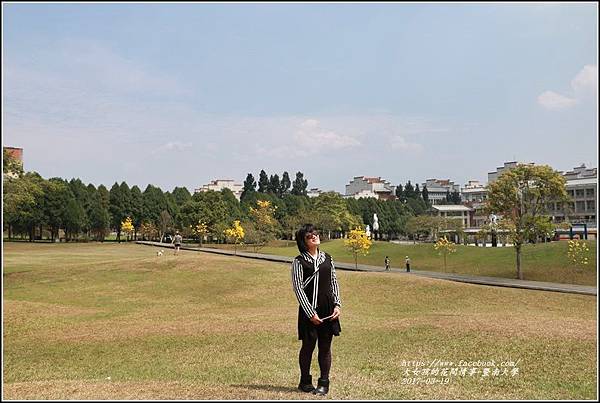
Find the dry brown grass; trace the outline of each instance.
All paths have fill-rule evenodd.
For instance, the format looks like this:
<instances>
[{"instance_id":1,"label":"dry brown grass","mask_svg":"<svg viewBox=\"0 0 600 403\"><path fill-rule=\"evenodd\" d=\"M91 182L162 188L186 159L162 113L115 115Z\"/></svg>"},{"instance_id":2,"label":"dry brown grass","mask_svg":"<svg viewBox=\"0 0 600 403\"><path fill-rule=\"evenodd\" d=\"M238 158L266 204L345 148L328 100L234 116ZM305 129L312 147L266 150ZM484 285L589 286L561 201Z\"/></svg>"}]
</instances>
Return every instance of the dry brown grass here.
<instances>
[{"instance_id":1,"label":"dry brown grass","mask_svg":"<svg viewBox=\"0 0 600 403\"><path fill-rule=\"evenodd\" d=\"M290 288L289 265L186 251L156 259L153 248L131 245L42 245L5 245L4 308L4 399L299 399L314 398L295 391L298 380L296 326L297 303ZM361 273L338 271L342 295L342 335L334 339L331 399L554 399L595 398L596 372L596 298L580 295L483 286L418 277L399 273ZM521 358L522 374L515 378L483 379L456 379L445 385L403 385L401 360L429 360L438 360ZM319 374L315 356L312 375Z\"/></svg>"}]
</instances>

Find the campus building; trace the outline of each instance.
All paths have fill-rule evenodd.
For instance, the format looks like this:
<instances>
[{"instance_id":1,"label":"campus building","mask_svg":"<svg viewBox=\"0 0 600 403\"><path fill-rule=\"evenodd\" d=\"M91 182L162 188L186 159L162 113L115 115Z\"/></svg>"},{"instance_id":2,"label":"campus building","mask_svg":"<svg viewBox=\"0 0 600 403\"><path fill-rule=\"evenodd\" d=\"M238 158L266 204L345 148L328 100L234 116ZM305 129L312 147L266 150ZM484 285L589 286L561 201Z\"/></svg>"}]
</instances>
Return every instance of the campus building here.
<instances>
[{"instance_id":1,"label":"campus building","mask_svg":"<svg viewBox=\"0 0 600 403\"><path fill-rule=\"evenodd\" d=\"M236 198L239 200L241 199L241 195L243 191L243 185L239 183L235 183L235 181L230 179L219 179L212 181L208 184L202 186L201 188L195 189L195 193L199 192L214 191L220 191L226 188L232 191Z\"/></svg>"},{"instance_id":2,"label":"campus building","mask_svg":"<svg viewBox=\"0 0 600 403\"><path fill-rule=\"evenodd\" d=\"M460 185L456 184L448 179L427 179L425 183L422 184L421 189L423 189L426 185L428 193L428 199L432 205L436 205L446 200L447 193L460 192Z\"/></svg>"},{"instance_id":3,"label":"campus building","mask_svg":"<svg viewBox=\"0 0 600 403\"><path fill-rule=\"evenodd\" d=\"M566 180L566 186L567 194L573 200L564 205L557 203L548 203L547 207L548 213L552 215L555 222L564 222L567 218L570 223L581 224L585 224L591 227L596 227L597 177L597 168L588 168L583 164L563 174Z\"/></svg>"},{"instance_id":4,"label":"campus building","mask_svg":"<svg viewBox=\"0 0 600 403\"><path fill-rule=\"evenodd\" d=\"M371 197L384 200L395 199L395 186L391 185L389 181L383 180L379 177L374 177L356 176L346 186L345 197L361 198L362 197Z\"/></svg>"},{"instance_id":5,"label":"campus building","mask_svg":"<svg viewBox=\"0 0 600 403\"><path fill-rule=\"evenodd\" d=\"M434 215L450 219L459 220L462 224L463 228L471 228L471 219L473 208L467 206L461 205L434 205L430 208Z\"/></svg>"},{"instance_id":6,"label":"campus building","mask_svg":"<svg viewBox=\"0 0 600 403\"><path fill-rule=\"evenodd\" d=\"M534 165L534 163L524 163L515 161L511 161L509 162L505 162L502 167L497 167L496 171L488 173L488 183L491 183L495 181L500 175L506 171L518 167L516 166L520 164L523 165Z\"/></svg>"}]
</instances>

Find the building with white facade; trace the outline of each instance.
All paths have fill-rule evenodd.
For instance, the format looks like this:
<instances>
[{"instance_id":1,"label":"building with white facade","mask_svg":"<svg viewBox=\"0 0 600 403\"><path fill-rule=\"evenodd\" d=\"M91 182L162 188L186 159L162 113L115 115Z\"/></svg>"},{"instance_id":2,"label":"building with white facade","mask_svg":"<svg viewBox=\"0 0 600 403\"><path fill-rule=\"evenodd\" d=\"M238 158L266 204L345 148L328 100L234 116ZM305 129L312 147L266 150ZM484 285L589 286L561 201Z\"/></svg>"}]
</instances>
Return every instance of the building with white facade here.
<instances>
[{"instance_id":1,"label":"building with white facade","mask_svg":"<svg viewBox=\"0 0 600 403\"><path fill-rule=\"evenodd\" d=\"M460 185L456 184L448 179L427 179L425 183L422 184L421 191L426 185L428 193L428 198L431 204L434 205L439 204L442 200L445 201L448 192L452 193L455 191L460 192Z\"/></svg>"},{"instance_id":2,"label":"building with white facade","mask_svg":"<svg viewBox=\"0 0 600 403\"><path fill-rule=\"evenodd\" d=\"M596 215L597 191L597 168L586 168L583 164L570 171L563 174L566 180L566 187L567 193L571 200L566 206L559 203L547 203L548 214L552 215L555 222L564 222L567 218L570 223L584 224L584 223L592 227L597 227Z\"/></svg>"},{"instance_id":3,"label":"building with white facade","mask_svg":"<svg viewBox=\"0 0 600 403\"><path fill-rule=\"evenodd\" d=\"M434 215L446 218L460 220L464 228L471 228L471 214L473 209L467 206L461 205L434 205L430 208Z\"/></svg>"},{"instance_id":4,"label":"building with white facade","mask_svg":"<svg viewBox=\"0 0 600 403\"><path fill-rule=\"evenodd\" d=\"M512 162L505 162L502 167L497 167L496 171L488 173L488 183L494 182L499 176L507 170L509 170L515 168L520 164L525 165L534 165L534 163L525 163L514 161L510 161Z\"/></svg>"},{"instance_id":5,"label":"building with white facade","mask_svg":"<svg viewBox=\"0 0 600 403\"><path fill-rule=\"evenodd\" d=\"M235 181L230 179L219 179L212 181L208 184L202 186L201 188L195 189L195 192L204 192L212 190L213 191L220 191L226 188L231 190L237 199L240 200L243 189L243 185L239 183L235 183Z\"/></svg>"},{"instance_id":6,"label":"building with white facade","mask_svg":"<svg viewBox=\"0 0 600 403\"><path fill-rule=\"evenodd\" d=\"M346 185L345 197L352 197L356 198L365 197L372 197L384 200L391 199L395 199L395 191L396 187L390 184L390 182L381 179L381 177L375 177L355 176L351 182Z\"/></svg>"}]
</instances>

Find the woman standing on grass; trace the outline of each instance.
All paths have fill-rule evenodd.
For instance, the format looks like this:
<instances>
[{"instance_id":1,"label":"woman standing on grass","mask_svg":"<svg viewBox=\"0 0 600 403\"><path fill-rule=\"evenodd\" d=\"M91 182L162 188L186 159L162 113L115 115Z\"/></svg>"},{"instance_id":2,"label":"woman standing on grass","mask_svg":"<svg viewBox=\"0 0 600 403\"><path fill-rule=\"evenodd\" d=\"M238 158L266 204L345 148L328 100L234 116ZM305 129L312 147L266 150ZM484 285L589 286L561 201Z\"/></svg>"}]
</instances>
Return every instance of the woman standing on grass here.
<instances>
[{"instance_id":1,"label":"woman standing on grass","mask_svg":"<svg viewBox=\"0 0 600 403\"><path fill-rule=\"evenodd\" d=\"M292 283L294 291L300 305L298 315L298 339L303 341L299 354L299 363L301 375L299 389L303 391L321 395L327 394L329 389L329 374L332 360L331 347L333 336L339 336L341 329L339 320L341 303L334 264L331 256L319 250L320 240L318 232L312 224L305 224L296 233L297 245L300 253L292 263ZM312 384L312 378L310 371L312 357L317 341L319 346L318 357L320 372L316 390Z\"/></svg>"}]
</instances>

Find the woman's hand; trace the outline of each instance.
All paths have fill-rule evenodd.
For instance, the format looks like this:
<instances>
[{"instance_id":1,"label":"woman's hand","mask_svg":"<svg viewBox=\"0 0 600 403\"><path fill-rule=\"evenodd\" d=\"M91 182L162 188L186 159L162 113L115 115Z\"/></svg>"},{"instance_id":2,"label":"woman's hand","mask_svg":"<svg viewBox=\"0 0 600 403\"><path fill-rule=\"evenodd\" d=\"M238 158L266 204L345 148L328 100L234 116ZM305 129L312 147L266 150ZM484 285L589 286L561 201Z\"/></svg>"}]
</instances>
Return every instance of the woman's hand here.
<instances>
[{"instance_id":1,"label":"woman's hand","mask_svg":"<svg viewBox=\"0 0 600 403\"><path fill-rule=\"evenodd\" d=\"M315 324L313 325L318 325L324 322L319 318L318 314L315 313L310 319L311 323Z\"/></svg>"},{"instance_id":2,"label":"woman's hand","mask_svg":"<svg viewBox=\"0 0 600 403\"><path fill-rule=\"evenodd\" d=\"M330 320L333 320L337 319L340 315L340 307L336 305L333 311L333 315Z\"/></svg>"}]
</instances>

